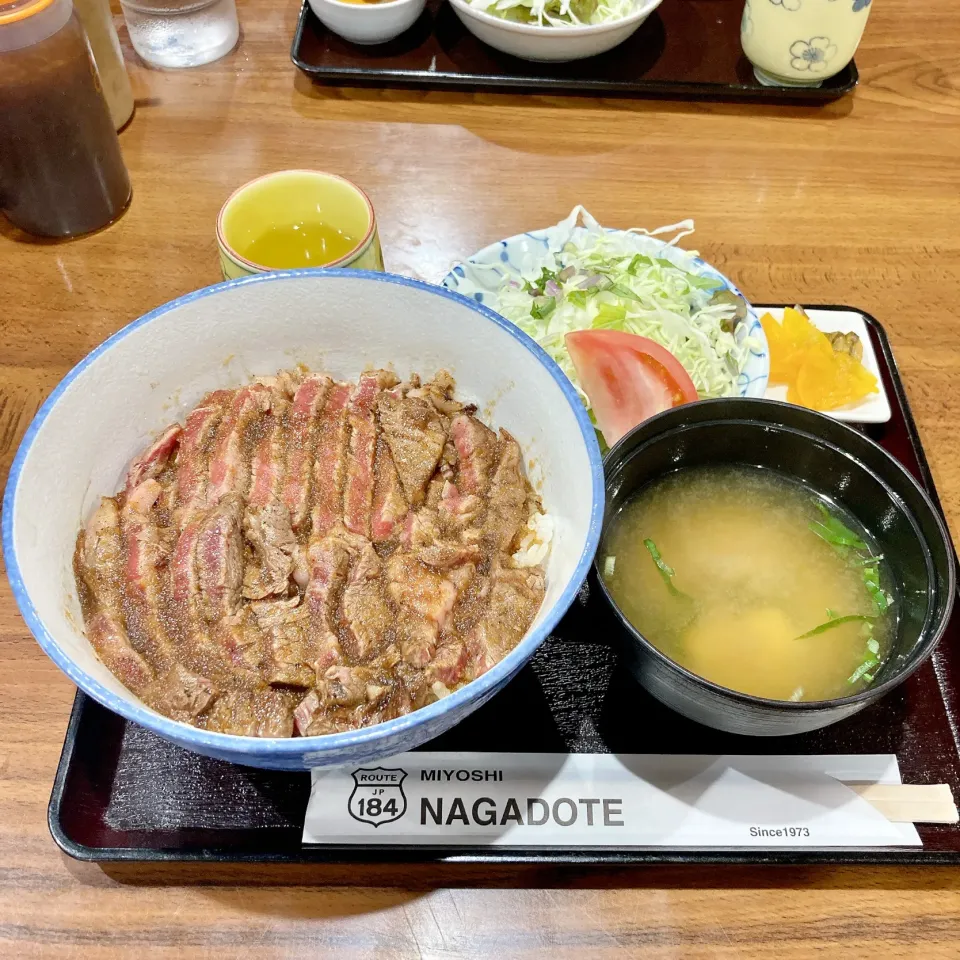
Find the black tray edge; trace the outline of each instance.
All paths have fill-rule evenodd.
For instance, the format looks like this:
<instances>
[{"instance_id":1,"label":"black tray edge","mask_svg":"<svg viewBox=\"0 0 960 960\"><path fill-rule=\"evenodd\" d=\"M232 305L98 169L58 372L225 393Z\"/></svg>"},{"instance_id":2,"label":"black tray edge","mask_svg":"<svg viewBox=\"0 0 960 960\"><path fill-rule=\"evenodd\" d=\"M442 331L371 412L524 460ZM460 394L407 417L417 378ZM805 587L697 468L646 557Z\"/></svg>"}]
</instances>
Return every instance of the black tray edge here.
<instances>
[{"instance_id":1,"label":"black tray edge","mask_svg":"<svg viewBox=\"0 0 960 960\"><path fill-rule=\"evenodd\" d=\"M78 861L95 861L99 859L95 854L99 848L95 848L76 843L68 836L61 823L60 810L70 766L81 716L86 705L88 698L84 691L77 689L65 733L65 737L47 809L47 825L53 840L63 853Z\"/></svg>"},{"instance_id":2,"label":"black tray edge","mask_svg":"<svg viewBox=\"0 0 960 960\"><path fill-rule=\"evenodd\" d=\"M854 59L837 76L846 78L840 86L815 88L755 87L742 84L712 84L681 81L638 83L635 88L609 81L539 78L532 80L495 75L454 74L438 72L352 67L335 68L321 67L307 63L298 56L307 17L311 15L308 0L304 0L291 45L290 57L293 64L314 82L362 87L378 87L388 82L396 86L413 88L423 86L447 90L478 91L490 90L578 96L613 95L630 98L640 98L788 103L813 106L829 103L851 93L859 84L859 71Z\"/></svg>"},{"instance_id":3,"label":"black tray edge","mask_svg":"<svg viewBox=\"0 0 960 960\"><path fill-rule=\"evenodd\" d=\"M930 866L960 864L960 851L928 851L921 847L800 850L689 850L660 848L650 849L516 849L493 853L487 846L452 855L447 853L448 847L363 846L335 845L302 846L296 853L232 853L228 850L204 849L185 851L165 849L144 852L139 848L111 847L90 847L71 840L63 829L59 814L81 716L88 697L77 690L48 806L48 826L53 840L62 852L78 862L178 864L203 863L216 864L247 863L327 866L426 863L502 866L619 867L654 865L678 865L813 866L817 865ZM904 418L908 436L914 448L924 484L938 511L943 511L892 349L883 325L873 315L855 306L836 304L806 304L807 309L857 312L876 333ZM775 308L783 304L752 304L756 310Z\"/></svg>"}]
</instances>

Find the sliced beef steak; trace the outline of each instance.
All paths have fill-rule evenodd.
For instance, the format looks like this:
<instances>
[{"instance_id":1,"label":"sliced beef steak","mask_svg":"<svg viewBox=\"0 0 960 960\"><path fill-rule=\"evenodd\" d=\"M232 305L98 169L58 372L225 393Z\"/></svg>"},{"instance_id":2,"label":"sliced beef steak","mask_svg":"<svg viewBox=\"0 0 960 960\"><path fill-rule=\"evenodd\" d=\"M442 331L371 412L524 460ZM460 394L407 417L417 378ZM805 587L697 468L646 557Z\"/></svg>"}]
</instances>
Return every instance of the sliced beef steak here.
<instances>
[{"instance_id":1,"label":"sliced beef steak","mask_svg":"<svg viewBox=\"0 0 960 960\"><path fill-rule=\"evenodd\" d=\"M393 601L401 608L427 620L440 627L446 624L456 600L457 590L453 582L422 564L411 554L398 551L391 556L386 565L388 592Z\"/></svg>"},{"instance_id":2,"label":"sliced beef steak","mask_svg":"<svg viewBox=\"0 0 960 960\"><path fill-rule=\"evenodd\" d=\"M201 405L190 412L186 419L177 462L177 514L181 528L187 523L205 506L209 457L218 425L233 394L229 391L217 391L205 398Z\"/></svg>"},{"instance_id":3,"label":"sliced beef steak","mask_svg":"<svg viewBox=\"0 0 960 960\"><path fill-rule=\"evenodd\" d=\"M462 493L454 481L445 480L442 486L438 509L445 525L454 528L462 528L472 525L477 522L486 507L484 501L480 496Z\"/></svg>"},{"instance_id":4,"label":"sliced beef steak","mask_svg":"<svg viewBox=\"0 0 960 960\"><path fill-rule=\"evenodd\" d=\"M505 430L501 430L500 438L501 454L490 488L490 500L485 523L484 534L498 550L508 552L520 529L527 521L529 513L528 500L530 496L530 489L523 470L521 450L514 438Z\"/></svg>"},{"instance_id":5,"label":"sliced beef steak","mask_svg":"<svg viewBox=\"0 0 960 960\"><path fill-rule=\"evenodd\" d=\"M479 676L505 657L523 637L535 617L544 598L545 584L543 572L536 568L512 569L497 565L491 576L488 608L470 635L469 642L475 676Z\"/></svg>"},{"instance_id":6,"label":"sliced beef steak","mask_svg":"<svg viewBox=\"0 0 960 960\"><path fill-rule=\"evenodd\" d=\"M138 599L145 599L157 580L157 567L167 562L171 551L170 539L163 536L152 513L153 508L160 496L163 488L156 480L148 479L130 491L121 512L126 552L126 581L130 593Z\"/></svg>"},{"instance_id":7,"label":"sliced beef steak","mask_svg":"<svg viewBox=\"0 0 960 960\"><path fill-rule=\"evenodd\" d=\"M461 683L465 678L465 674L470 658L470 651L464 640L458 637L452 637L439 648L429 664L427 672L432 681L441 683L445 688L451 688Z\"/></svg>"},{"instance_id":8,"label":"sliced beef steak","mask_svg":"<svg viewBox=\"0 0 960 960\"><path fill-rule=\"evenodd\" d=\"M322 411L332 385L329 376L311 375L305 379L296 392L290 414L286 477L283 489L283 501L289 511L293 529L298 530L306 524L309 516L309 503L312 469Z\"/></svg>"},{"instance_id":9,"label":"sliced beef steak","mask_svg":"<svg viewBox=\"0 0 960 960\"><path fill-rule=\"evenodd\" d=\"M520 448L507 432L496 435L475 416L476 408L457 401L451 376L443 371L424 384L415 374L404 384L386 369L366 372L353 385L299 368L207 395L180 425L169 425L129 467L124 488L115 499L104 499L78 539L74 563L87 634L108 669L162 714L213 731L246 736L325 735L393 719L434 701L488 669L516 645L536 613L544 592L542 569L516 570L510 556L529 514L539 506L526 480Z\"/></svg>"},{"instance_id":10,"label":"sliced beef steak","mask_svg":"<svg viewBox=\"0 0 960 960\"><path fill-rule=\"evenodd\" d=\"M497 435L474 416L462 414L455 417L451 425L451 434L458 456L457 487L463 495L485 495L489 489L493 468L497 458Z\"/></svg>"},{"instance_id":11,"label":"sliced beef steak","mask_svg":"<svg viewBox=\"0 0 960 960\"><path fill-rule=\"evenodd\" d=\"M269 647L263 670L264 677L270 684L307 688L314 685L316 656L310 633L310 614L307 605L302 603L298 595L283 600L265 601L250 605L260 629L267 636Z\"/></svg>"},{"instance_id":12,"label":"sliced beef steak","mask_svg":"<svg viewBox=\"0 0 960 960\"><path fill-rule=\"evenodd\" d=\"M174 663L169 670L158 676L146 692L144 699L157 711L176 720L192 723L207 711L217 697L217 690L209 680L194 673L179 663Z\"/></svg>"},{"instance_id":13,"label":"sliced beef steak","mask_svg":"<svg viewBox=\"0 0 960 960\"><path fill-rule=\"evenodd\" d=\"M371 539L376 543L382 543L390 540L402 531L402 523L408 512L408 503L395 466L389 446L382 439L377 445L375 460L375 475L371 521Z\"/></svg>"},{"instance_id":14,"label":"sliced beef steak","mask_svg":"<svg viewBox=\"0 0 960 960\"><path fill-rule=\"evenodd\" d=\"M143 697L154 677L154 671L144 658L134 649L127 635L121 620L116 614L97 609L87 620L87 635L98 656L107 667L124 685L139 696Z\"/></svg>"},{"instance_id":15,"label":"sliced beef steak","mask_svg":"<svg viewBox=\"0 0 960 960\"><path fill-rule=\"evenodd\" d=\"M172 531L158 526L154 509L163 491L159 482L148 478L129 492L121 512L121 519L125 549L125 588L128 631L136 646L158 670L169 672L178 661L179 652L176 648L160 608L161 577L165 574L172 549Z\"/></svg>"},{"instance_id":16,"label":"sliced beef steak","mask_svg":"<svg viewBox=\"0 0 960 960\"><path fill-rule=\"evenodd\" d=\"M396 634L402 657L406 663L416 667L425 667L433 659L439 636L439 626L435 621L427 619L410 608L402 609L396 623Z\"/></svg>"},{"instance_id":17,"label":"sliced beef steak","mask_svg":"<svg viewBox=\"0 0 960 960\"><path fill-rule=\"evenodd\" d=\"M292 529L289 509L284 505L275 501L261 508L249 507L243 517L243 533L252 553L244 568L242 591L243 597L258 600L270 596L287 595L298 549L298 543Z\"/></svg>"},{"instance_id":18,"label":"sliced beef steak","mask_svg":"<svg viewBox=\"0 0 960 960\"><path fill-rule=\"evenodd\" d=\"M167 427L146 451L134 460L128 472L126 487L128 493L146 480L157 478L166 468L173 455L179 446L183 430L179 424L175 423Z\"/></svg>"},{"instance_id":19,"label":"sliced beef steak","mask_svg":"<svg viewBox=\"0 0 960 960\"><path fill-rule=\"evenodd\" d=\"M416 506L423 502L427 485L437 468L446 442L447 430L440 415L432 404L420 397L399 397L389 394L383 394L378 405L378 418L407 500L411 504Z\"/></svg>"},{"instance_id":20,"label":"sliced beef steak","mask_svg":"<svg viewBox=\"0 0 960 960\"><path fill-rule=\"evenodd\" d=\"M241 526L242 518L242 500L235 495L227 495L205 518L197 535L196 552L197 582L199 589L199 612L206 621L214 622L235 614L240 602L244 568Z\"/></svg>"},{"instance_id":21,"label":"sliced beef steak","mask_svg":"<svg viewBox=\"0 0 960 960\"><path fill-rule=\"evenodd\" d=\"M310 581L304 598L309 612L311 639L316 653L315 668L318 676L331 666L343 662L343 654L337 630L338 607L341 594L346 583L350 562L350 551L334 536L311 542L309 550Z\"/></svg>"},{"instance_id":22,"label":"sliced beef steak","mask_svg":"<svg viewBox=\"0 0 960 960\"><path fill-rule=\"evenodd\" d=\"M251 463L251 452L246 441L246 434L252 423L270 408L272 390L263 384L254 383L237 391L233 396L219 424L211 456L206 501L209 506L215 506L228 494L245 494L248 488Z\"/></svg>"},{"instance_id":23,"label":"sliced beef steak","mask_svg":"<svg viewBox=\"0 0 960 960\"><path fill-rule=\"evenodd\" d=\"M377 426L375 412L380 391L396 385L398 379L388 371L379 370L362 374L348 406L349 442L344 485L343 514L344 525L350 532L369 538L374 479L373 471L377 437Z\"/></svg>"},{"instance_id":24,"label":"sliced beef steak","mask_svg":"<svg viewBox=\"0 0 960 960\"><path fill-rule=\"evenodd\" d=\"M343 511L343 490L346 468L348 432L347 409L353 390L349 384L335 383L331 389L322 413L318 430L319 434L315 461L313 466L314 502L312 517L311 533L314 538L322 538L339 522Z\"/></svg>"},{"instance_id":25,"label":"sliced beef steak","mask_svg":"<svg viewBox=\"0 0 960 960\"><path fill-rule=\"evenodd\" d=\"M233 690L219 698L207 715L206 728L212 731L244 736L271 738L288 737L293 734L294 724L293 714L296 702L295 695L289 692L264 687L252 690Z\"/></svg>"},{"instance_id":26,"label":"sliced beef steak","mask_svg":"<svg viewBox=\"0 0 960 960\"><path fill-rule=\"evenodd\" d=\"M374 653L382 642L384 634L392 622L393 616L384 596L381 563L371 544L367 544L354 558L342 597L342 610L344 630L349 641L348 653L355 660L364 661Z\"/></svg>"},{"instance_id":27,"label":"sliced beef steak","mask_svg":"<svg viewBox=\"0 0 960 960\"><path fill-rule=\"evenodd\" d=\"M287 439L285 422L290 405L284 394L275 388L271 393L270 408L262 419L260 433L255 446L251 470L250 488L247 500L250 508L263 508L277 501L280 497L284 476L284 457Z\"/></svg>"},{"instance_id":28,"label":"sliced beef steak","mask_svg":"<svg viewBox=\"0 0 960 960\"><path fill-rule=\"evenodd\" d=\"M123 557L123 539L117 502L111 498L102 498L80 538L74 560L88 637L101 660L119 680L136 694L141 696L154 677L153 668L133 646L127 633L122 610Z\"/></svg>"}]
</instances>

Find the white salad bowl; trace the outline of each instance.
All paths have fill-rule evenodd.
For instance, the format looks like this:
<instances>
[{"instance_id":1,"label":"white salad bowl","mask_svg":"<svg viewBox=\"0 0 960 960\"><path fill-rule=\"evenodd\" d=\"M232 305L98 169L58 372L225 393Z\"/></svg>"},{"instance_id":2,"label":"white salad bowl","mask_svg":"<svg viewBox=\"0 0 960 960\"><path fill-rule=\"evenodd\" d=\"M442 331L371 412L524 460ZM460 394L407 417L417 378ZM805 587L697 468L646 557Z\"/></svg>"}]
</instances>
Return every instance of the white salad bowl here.
<instances>
[{"instance_id":1,"label":"white salad bowl","mask_svg":"<svg viewBox=\"0 0 960 960\"><path fill-rule=\"evenodd\" d=\"M464 26L481 41L502 52L530 61L563 62L586 58L609 51L629 38L659 6L662 0L634 0L634 10L621 20L578 26L542 26L513 22L472 7L467 0L450 0L451 5Z\"/></svg>"},{"instance_id":2,"label":"white salad bowl","mask_svg":"<svg viewBox=\"0 0 960 960\"><path fill-rule=\"evenodd\" d=\"M373 45L388 42L408 30L419 18L425 7L426 0L386 0L376 3L353 3L342 0L309 0L310 7L322 23L333 32L350 42L360 45Z\"/></svg>"},{"instance_id":3,"label":"white salad bowl","mask_svg":"<svg viewBox=\"0 0 960 960\"><path fill-rule=\"evenodd\" d=\"M442 286L465 295L494 310L500 309L498 292L504 279L519 279L525 275L538 272L537 265L548 251L560 251L568 241L586 234L588 227L578 225L580 216L596 230L602 229L578 206L566 220L553 226L520 234L491 244L456 265L442 281ZM718 280L719 288L728 290L742 299L747 309L747 319L738 325L735 336L739 343L750 341L746 361L737 379L738 396L763 398L767 391L770 363L768 344L756 311L732 282L698 256L650 235L607 228L606 233L617 235L633 252L667 260L683 270Z\"/></svg>"},{"instance_id":4,"label":"white salad bowl","mask_svg":"<svg viewBox=\"0 0 960 960\"><path fill-rule=\"evenodd\" d=\"M42 648L78 687L111 710L185 748L233 762L274 769L300 769L341 763L365 763L406 751L444 732L492 697L523 667L571 604L589 568L599 538L604 506L604 485L599 449L592 425L570 382L535 342L485 306L439 287L382 273L337 269L275 272L234 280L191 293L156 309L118 331L73 369L45 402L28 429L12 467L3 502L2 531L6 568L21 614ZM456 378L459 398L478 403L491 426L508 428L521 444L532 480L555 527L546 567L546 596L536 619L516 648L480 678L416 712L356 731L316 737L265 739L211 733L167 718L147 707L102 664L84 634L72 566L76 536L101 497L119 489L129 462L168 423L183 416L210 390L231 387L300 363L350 379L372 366L391 366L401 375L449 370Z\"/></svg>"}]
</instances>

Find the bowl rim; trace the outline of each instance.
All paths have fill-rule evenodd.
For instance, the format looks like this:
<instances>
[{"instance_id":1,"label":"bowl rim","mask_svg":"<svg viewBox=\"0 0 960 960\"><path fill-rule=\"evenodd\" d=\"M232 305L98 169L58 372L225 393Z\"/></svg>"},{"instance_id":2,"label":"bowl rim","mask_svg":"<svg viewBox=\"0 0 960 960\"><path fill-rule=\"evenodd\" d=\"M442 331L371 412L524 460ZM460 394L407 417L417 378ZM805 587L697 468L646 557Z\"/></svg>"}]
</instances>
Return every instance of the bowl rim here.
<instances>
[{"instance_id":1,"label":"bowl rim","mask_svg":"<svg viewBox=\"0 0 960 960\"><path fill-rule=\"evenodd\" d=\"M637 7L633 12L620 19L603 23L564 27L544 26L537 24L526 24L509 21L472 7L467 0L450 0L451 5L457 10L467 13L481 22L502 28L506 32L533 37L546 37L564 38L589 36L609 32L632 24L639 18L647 16L659 7L664 0L635 0Z\"/></svg>"},{"instance_id":2,"label":"bowl rim","mask_svg":"<svg viewBox=\"0 0 960 960\"><path fill-rule=\"evenodd\" d=\"M364 746L419 728L488 694L510 679L544 641L573 602L590 568L601 534L605 497L605 487L602 460L592 422L565 374L534 340L483 304L441 286L393 274L342 268L307 268L258 274L222 282L184 294L150 311L115 332L77 363L44 401L26 431L12 464L3 499L2 534L3 551L13 595L24 621L42 649L76 686L112 711L175 742L187 743L219 755L297 757L312 753L323 755ZM43 624L25 586L13 538L16 497L23 469L38 433L66 390L86 369L125 337L185 305L251 284L282 283L288 279L343 278L405 286L448 299L470 309L511 336L548 371L568 401L579 426L591 471L592 505L584 546L566 586L536 628L529 631L509 654L481 676L438 701L400 717L357 730L311 737L260 738L210 732L166 717L139 702L116 695L76 665Z\"/></svg>"},{"instance_id":3,"label":"bowl rim","mask_svg":"<svg viewBox=\"0 0 960 960\"><path fill-rule=\"evenodd\" d=\"M369 244L377 228L375 209L367 193L357 183L343 176L323 170L307 168L291 168L266 173L252 179L237 187L224 202L219 211L216 222L216 235L219 247L238 266L261 272L279 272L272 268L249 259L237 252L227 239L224 230L224 219L228 209L235 199L254 185L294 174L304 174L316 178L341 181L358 193L366 206L369 220L366 232L353 248L332 262L313 269L329 269L354 262ZM391 2L402 3L410 2L410 0L391 0Z\"/></svg>"},{"instance_id":4,"label":"bowl rim","mask_svg":"<svg viewBox=\"0 0 960 960\"><path fill-rule=\"evenodd\" d=\"M637 425L611 448L604 458L606 481L606 465L623 462L623 451L634 434L652 423L681 416L676 412L692 406L761 404L768 409L780 408L834 426L880 452L914 488L934 520L947 551L948 567L945 607L939 623L932 631L926 652L906 669L900 671L878 684L847 696L823 700L795 701L761 697L723 686L690 670L662 652L634 626L611 595L601 573L599 548L595 557L593 567L602 592L611 609L633 639L665 666L713 694L744 704L766 709L778 709L796 713L812 713L872 701L884 696L911 676L931 655L945 632L953 610L957 587L953 544L940 510L929 495L903 464L871 438L852 427L821 412L782 401L747 397L723 397L702 400L663 411ZM691 425L678 424L650 437L651 441L665 433L691 426L709 426L731 421L749 423L749 411L739 416L718 417ZM833 442L810 433L810 437L851 459L856 459L854 454ZM915 527L916 520L901 499L891 490L892 495ZM782 423L783 428L795 433L803 431ZM929 610L923 626L925 630L933 614ZM763 421L755 421L754 426L763 427ZM886 487L890 487L880 476L876 477ZM917 529L918 540L924 540ZM925 553L930 552L924 542Z\"/></svg>"},{"instance_id":5,"label":"bowl rim","mask_svg":"<svg viewBox=\"0 0 960 960\"><path fill-rule=\"evenodd\" d=\"M411 6L416 5L425 6L426 0L377 0L377 2L351 2L351 0L309 0L310 7L329 6L341 10L348 8L367 11L373 11L385 9L395 9L402 6ZM366 12L355 16L369 16Z\"/></svg>"}]
</instances>

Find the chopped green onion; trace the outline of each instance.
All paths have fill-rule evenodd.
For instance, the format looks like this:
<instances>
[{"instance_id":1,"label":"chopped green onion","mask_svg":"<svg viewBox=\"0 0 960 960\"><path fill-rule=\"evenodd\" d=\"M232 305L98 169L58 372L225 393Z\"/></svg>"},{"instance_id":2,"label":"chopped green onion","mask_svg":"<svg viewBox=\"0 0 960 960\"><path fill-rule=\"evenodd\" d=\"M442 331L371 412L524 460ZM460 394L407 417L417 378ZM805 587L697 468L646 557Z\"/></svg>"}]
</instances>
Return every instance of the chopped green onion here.
<instances>
[{"instance_id":1,"label":"chopped green onion","mask_svg":"<svg viewBox=\"0 0 960 960\"><path fill-rule=\"evenodd\" d=\"M875 666L879 664L879 660L873 657L863 662L853 673L848 679L848 684L853 684L869 674L867 673ZM870 678L872 679L872 674Z\"/></svg>"},{"instance_id":2,"label":"chopped green onion","mask_svg":"<svg viewBox=\"0 0 960 960\"><path fill-rule=\"evenodd\" d=\"M647 538L643 541L644 545L650 554L659 571L667 583L672 583L672 578L675 574L674 569L667 564L663 559L659 550L652 539Z\"/></svg>"},{"instance_id":3,"label":"chopped green onion","mask_svg":"<svg viewBox=\"0 0 960 960\"><path fill-rule=\"evenodd\" d=\"M636 254L631 260L625 271L632 276L636 276L639 267L644 266L649 267L653 265L653 262L651 258L642 254Z\"/></svg>"},{"instance_id":4,"label":"chopped green onion","mask_svg":"<svg viewBox=\"0 0 960 960\"><path fill-rule=\"evenodd\" d=\"M865 615L856 614L836 617L795 638L797 641L821 634L835 627L848 623L862 621L868 621L873 618Z\"/></svg>"},{"instance_id":5,"label":"chopped green onion","mask_svg":"<svg viewBox=\"0 0 960 960\"><path fill-rule=\"evenodd\" d=\"M866 646L869 651L875 656L879 655L880 647L879 643L876 639L871 637L868 641Z\"/></svg>"},{"instance_id":6,"label":"chopped green onion","mask_svg":"<svg viewBox=\"0 0 960 960\"><path fill-rule=\"evenodd\" d=\"M816 504L824 518L823 522L813 522L809 524L809 529L822 539L831 544L837 546L852 547L859 550L867 550L867 545L858 535L830 513L826 506L821 503Z\"/></svg>"},{"instance_id":7,"label":"chopped green onion","mask_svg":"<svg viewBox=\"0 0 960 960\"><path fill-rule=\"evenodd\" d=\"M893 603L893 597L881 587L879 563L883 559L882 555L873 556L867 544L853 531L832 515L824 504L817 502L817 507L824 518L823 522L814 522L809 525L809 529L822 539L844 552L849 548L859 552L865 552L867 556L858 556L850 561L855 566L862 567L862 576L865 587L872 600L875 617L885 613Z\"/></svg>"},{"instance_id":8,"label":"chopped green onion","mask_svg":"<svg viewBox=\"0 0 960 960\"><path fill-rule=\"evenodd\" d=\"M616 558L615 556L607 556L604 560L603 571L604 579L613 576L615 570Z\"/></svg>"},{"instance_id":9,"label":"chopped green onion","mask_svg":"<svg viewBox=\"0 0 960 960\"><path fill-rule=\"evenodd\" d=\"M553 297L537 297L534 300L530 310L530 315L535 319L545 319L553 312L556 307L556 299Z\"/></svg>"},{"instance_id":10,"label":"chopped green onion","mask_svg":"<svg viewBox=\"0 0 960 960\"><path fill-rule=\"evenodd\" d=\"M653 540L648 538L643 541L644 545L650 554L660 574L670 593L679 598L682 598L692 602L692 598L689 597L674 585L673 580L675 573L674 569L667 564Z\"/></svg>"}]
</instances>

